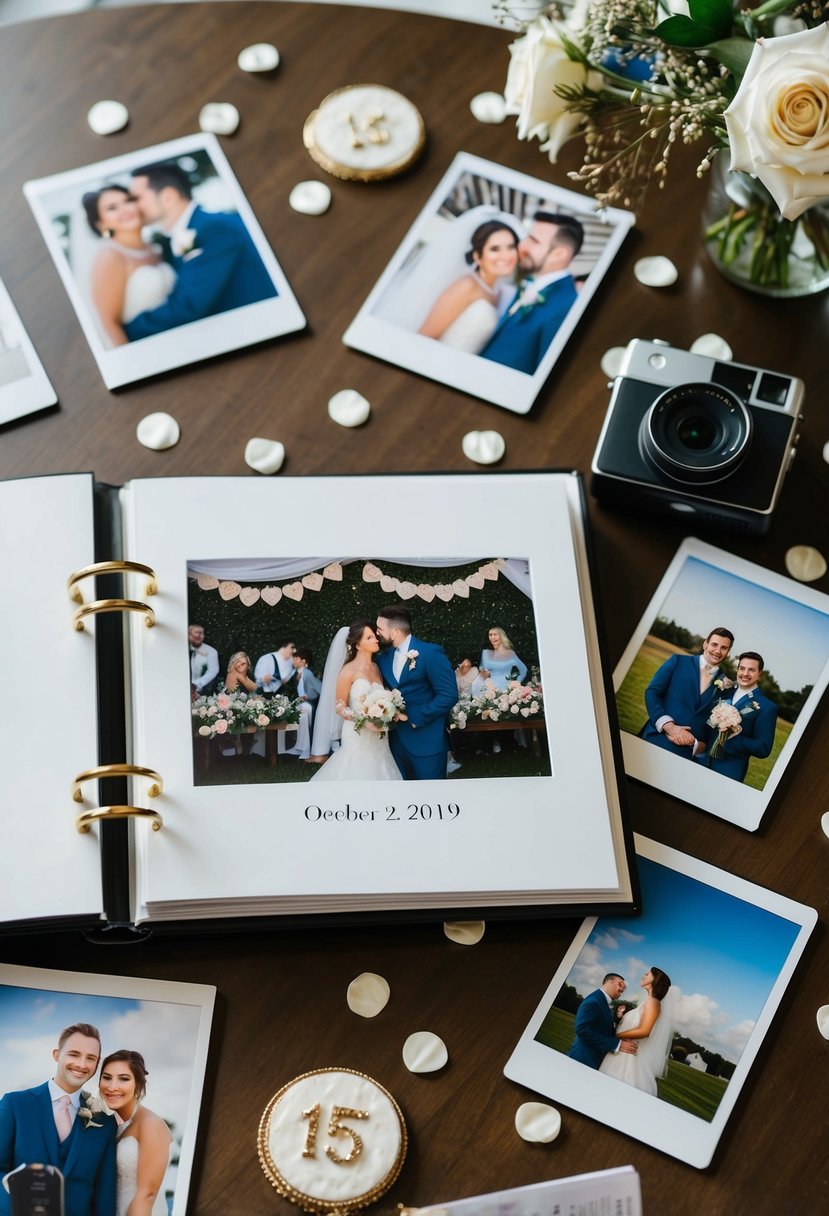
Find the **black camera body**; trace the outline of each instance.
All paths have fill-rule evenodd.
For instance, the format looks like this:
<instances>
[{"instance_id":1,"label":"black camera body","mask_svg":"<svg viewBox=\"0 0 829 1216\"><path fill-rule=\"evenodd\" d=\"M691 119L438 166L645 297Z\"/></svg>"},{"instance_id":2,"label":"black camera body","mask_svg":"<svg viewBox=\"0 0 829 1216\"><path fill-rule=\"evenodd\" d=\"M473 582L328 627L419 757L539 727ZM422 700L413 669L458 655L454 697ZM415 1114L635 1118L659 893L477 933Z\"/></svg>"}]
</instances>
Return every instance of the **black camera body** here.
<instances>
[{"instance_id":1,"label":"black camera body","mask_svg":"<svg viewBox=\"0 0 829 1216\"><path fill-rule=\"evenodd\" d=\"M13 1216L64 1216L64 1180L61 1172L56 1166L39 1164L24 1164L5 1176L5 1182L11 1198L11 1209Z\"/></svg>"},{"instance_id":2,"label":"black camera body","mask_svg":"<svg viewBox=\"0 0 829 1216\"><path fill-rule=\"evenodd\" d=\"M795 456L805 388L800 379L676 349L663 342L634 339L628 344L620 373L613 383L611 399L591 467L591 491L602 503L658 510L701 526L708 524L754 534L767 533L785 476Z\"/></svg>"}]
</instances>

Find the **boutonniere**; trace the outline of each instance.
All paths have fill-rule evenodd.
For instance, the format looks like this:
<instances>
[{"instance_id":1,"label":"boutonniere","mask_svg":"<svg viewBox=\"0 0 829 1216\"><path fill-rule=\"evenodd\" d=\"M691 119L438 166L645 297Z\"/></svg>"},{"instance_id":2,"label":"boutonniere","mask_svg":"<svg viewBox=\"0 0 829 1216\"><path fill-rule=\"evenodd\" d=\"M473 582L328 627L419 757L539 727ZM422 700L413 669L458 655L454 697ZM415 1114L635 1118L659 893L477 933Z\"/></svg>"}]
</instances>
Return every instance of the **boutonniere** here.
<instances>
[{"instance_id":1,"label":"boutonniere","mask_svg":"<svg viewBox=\"0 0 829 1216\"><path fill-rule=\"evenodd\" d=\"M749 713L760 709L760 705L756 700L752 699L749 704L740 710L741 716L744 716Z\"/></svg>"},{"instance_id":2,"label":"boutonniere","mask_svg":"<svg viewBox=\"0 0 829 1216\"><path fill-rule=\"evenodd\" d=\"M413 649L406 652L403 659L408 661L408 671L414 671L416 664L416 660L419 655L419 651Z\"/></svg>"},{"instance_id":3,"label":"boutonniere","mask_svg":"<svg viewBox=\"0 0 829 1216\"><path fill-rule=\"evenodd\" d=\"M80 1098L80 1103L77 1114L85 1129L92 1127L102 1127L103 1123L94 1121L93 1114L103 1114L104 1108L92 1097L87 1093L82 1091ZM113 1113L107 1109L107 1115Z\"/></svg>"},{"instance_id":4,"label":"boutonniere","mask_svg":"<svg viewBox=\"0 0 829 1216\"><path fill-rule=\"evenodd\" d=\"M508 315L512 316L519 311L522 316L533 307L538 304L544 303L545 297L543 291L539 291L531 280L524 280L519 287L519 294L508 310Z\"/></svg>"},{"instance_id":5,"label":"boutonniere","mask_svg":"<svg viewBox=\"0 0 829 1216\"><path fill-rule=\"evenodd\" d=\"M181 258L195 250L197 239L197 232L193 229L189 228L177 233L174 233L171 239L171 247L173 254L177 257Z\"/></svg>"},{"instance_id":6,"label":"boutonniere","mask_svg":"<svg viewBox=\"0 0 829 1216\"><path fill-rule=\"evenodd\" d=\"M726 676L721 676L713 681L715 687L721 691L734 687L734 683Z\"/></svg>"}]
</instances>

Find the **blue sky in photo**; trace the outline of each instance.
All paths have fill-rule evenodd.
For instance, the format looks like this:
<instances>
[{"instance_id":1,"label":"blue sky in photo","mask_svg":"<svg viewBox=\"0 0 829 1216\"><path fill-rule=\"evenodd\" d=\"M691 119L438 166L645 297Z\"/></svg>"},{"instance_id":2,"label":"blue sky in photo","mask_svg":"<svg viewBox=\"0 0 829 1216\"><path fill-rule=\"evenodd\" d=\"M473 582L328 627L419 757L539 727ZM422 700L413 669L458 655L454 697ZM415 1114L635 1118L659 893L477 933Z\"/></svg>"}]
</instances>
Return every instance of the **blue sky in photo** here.
<instances>
[{"instance_id":1,"label":"blue sky in photo","mask_svg":"<svg viewBox=\"0 0 829 1216\"><path fill-rule=\"evenodd\" d=\"M746 650L755 650L763 656L766 668L782 688L797 690L816 681L829 656L829 616L694 557L688 557L662 605L658 608L658 615L670 619L704 637L716 626L727 627L736 636L732 656Z\"/></svg>"},{"instance_id":2,"label":"blue sky in photo","mask_svg":"<svg viewBox=\"0 0 829 1216\"><path fill-rule=\"evenodd\" d=\"M637 919L599 918L567 980L583 995L599 985L605 972L616 971L628 980L627 996L641 1003L645 995L638 985L644 970L656 965L671 976L676 1030L736 1062L799 932L801 926L718 889L640 856L638 862L644 913Z\"/></svg>"}]
</instances>

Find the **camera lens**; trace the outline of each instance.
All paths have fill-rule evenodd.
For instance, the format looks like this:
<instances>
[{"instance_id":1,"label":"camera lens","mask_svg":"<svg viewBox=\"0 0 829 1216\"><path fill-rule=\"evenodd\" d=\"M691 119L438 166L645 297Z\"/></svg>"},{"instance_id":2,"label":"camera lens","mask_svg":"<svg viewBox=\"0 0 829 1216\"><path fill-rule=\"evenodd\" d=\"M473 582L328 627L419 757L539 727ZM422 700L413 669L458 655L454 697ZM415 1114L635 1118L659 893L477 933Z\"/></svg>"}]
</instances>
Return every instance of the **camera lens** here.
<instances>
[{"instance_id":1,"label":"camera lens","mask_svg":"<svg viewBox=\"0 0 829 1216\"><path fill-rule=\"evenodd\" d=\"M640 447L643 455L657 470L676 481L687 483L703 483L723 480L735 470L747 452L751 437L752 425L751 416L743 402L728 389L712 383L689 383L667 390L656 398L642 421L640 432Z\"/></svg>"}]
</instances>

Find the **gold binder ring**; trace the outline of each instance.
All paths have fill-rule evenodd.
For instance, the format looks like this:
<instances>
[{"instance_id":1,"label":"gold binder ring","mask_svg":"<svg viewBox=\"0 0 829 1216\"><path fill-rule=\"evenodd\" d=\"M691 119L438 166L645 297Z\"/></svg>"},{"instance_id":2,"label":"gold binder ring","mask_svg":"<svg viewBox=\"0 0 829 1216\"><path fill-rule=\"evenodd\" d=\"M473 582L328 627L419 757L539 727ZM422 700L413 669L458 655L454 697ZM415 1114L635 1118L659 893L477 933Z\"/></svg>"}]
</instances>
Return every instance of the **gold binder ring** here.
<instances>
[{"instance_id":1,"label":"gold binder ring","mask_svg":"<svg viewBox=\"0 0 829 1216\"><path fill-rule=\"evenodd\" d=\"M84 782L110 777L135 776L146 777L152 782L147 790L147 797L154 798L160 796L163 791L163 782L161 777L156 771L146 767L123 763L96 766L82 772L75 777L72 784L72 799L77 802L83 802L83 795L80 787Z\"/></svg>"},{"instance_id":2,"label":"gold binder ring","mask_svg":"<svg viewBox=\"0 0 829 1216\"><path fill-rule=\"evenodd\" d=\"M95 563L79 569L69 576L67 583L67 588L70 598L74 602L82 604L83 600L81 592L77 584L87 578L112 573L119 573L132 572L144 575L149 579L144 594L150 596L157 594L157 577L155 571L150 567L141 563L124 560L110 560Z\"/></svg>"},{"instance_id":3,"label":"gold binder ring","mask_svg":"<svg viewBox=\"0 0 829 1216\"><path fill-rule=\"evenodd\" d=\"M146 808L122 805L95 808L78 814L75 821L77 832L82 833L88 833L94 822L109 820L121 820L131 818L151 819L153 831L159 831L163 824L163 818L158 811Z\"/></svg>"},{"instance_id":4,"label":"gold binder ring","mask_svg":"<svg viewBox=\"0 0 829 1216\"><path fill-rule=\"evenodd\" d=\"M78 631L84 631L83 617L99 613L118 611L124 611L139 612L145 615L145 624L147 628L153 627L155 620L155 615L152 608L141 601L122 599L118 598L93 601L76 609L73 615L74 628Z\"/></svg>"}]
</instances>

